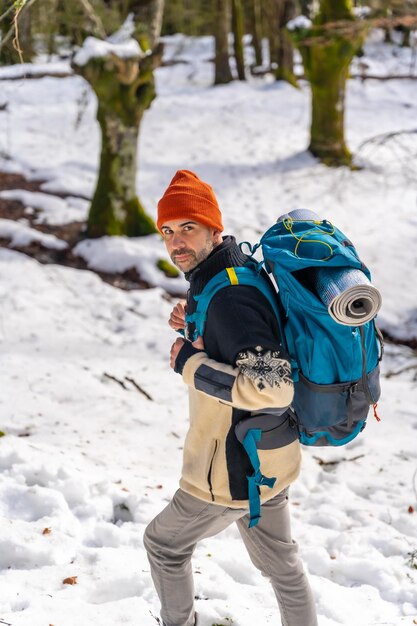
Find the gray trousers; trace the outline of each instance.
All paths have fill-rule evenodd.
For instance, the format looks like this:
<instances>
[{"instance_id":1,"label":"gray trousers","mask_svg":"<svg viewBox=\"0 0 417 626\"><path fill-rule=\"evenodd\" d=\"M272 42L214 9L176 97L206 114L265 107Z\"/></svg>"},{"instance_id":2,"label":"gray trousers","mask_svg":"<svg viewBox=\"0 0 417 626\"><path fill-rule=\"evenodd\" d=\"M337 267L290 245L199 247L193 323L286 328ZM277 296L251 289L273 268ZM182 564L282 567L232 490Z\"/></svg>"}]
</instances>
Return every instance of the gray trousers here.
<instances>
[{"instance_id":1,"label":"gray trousers","mask_svg":"<svg viewBox=\"0 0 417 626\"><path fill-rule=\"evenodd\" d=\"M169 504L147 527L144 537L144 544L148 554L153 581L161 603L161 616L165 626L193 626L195 618L194 607L194 589L191 564L191 558L198 541L215 535L235 521L252 562L271 583L277 598L283 626L317 626L316 611L310 587L299 558L297 545L291 538L287 488L261 507L261 518L257 526L248 529L249 518L247 509L234 509L204 502L179 489Z\"/></svg>"}]
</instances>

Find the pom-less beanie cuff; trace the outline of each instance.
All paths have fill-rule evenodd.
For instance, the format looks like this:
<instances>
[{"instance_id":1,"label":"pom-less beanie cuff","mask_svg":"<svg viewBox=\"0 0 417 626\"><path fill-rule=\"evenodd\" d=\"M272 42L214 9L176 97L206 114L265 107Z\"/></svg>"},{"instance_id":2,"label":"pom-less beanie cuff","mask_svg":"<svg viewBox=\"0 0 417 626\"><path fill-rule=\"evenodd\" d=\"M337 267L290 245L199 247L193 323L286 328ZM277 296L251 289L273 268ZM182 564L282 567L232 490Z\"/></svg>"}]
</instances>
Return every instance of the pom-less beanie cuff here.
<instances>
[{"instance_id":1,"label":"pom-less beanie cuff","mask_svg":"<svg viewBox=\"0 0 417 626\"><path fill-rule=\"evenodd\" d=\"M194 173L188 170L178 170L158 204L158 211L157 226L160 231L163 224L170 221L183 218L198 222L223 232L222 216L214 193L212 187L203 181Z\"/></svg>"}]
</instances>

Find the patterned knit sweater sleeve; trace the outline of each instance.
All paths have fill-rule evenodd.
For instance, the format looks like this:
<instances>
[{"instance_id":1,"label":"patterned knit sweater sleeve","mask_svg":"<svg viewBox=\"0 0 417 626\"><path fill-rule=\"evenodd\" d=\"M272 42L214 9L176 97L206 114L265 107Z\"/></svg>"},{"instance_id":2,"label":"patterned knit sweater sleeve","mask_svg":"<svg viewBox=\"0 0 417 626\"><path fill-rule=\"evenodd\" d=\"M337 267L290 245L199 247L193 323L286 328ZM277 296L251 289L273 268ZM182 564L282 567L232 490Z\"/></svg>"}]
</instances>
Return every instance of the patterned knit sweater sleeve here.
<instances>
[{"instance_id":1,"label":"patterned knit sweater sleeve","mask_svg":"<svg viewBox=\"0 0 417 626\"><path fill-rule=\"evenodd\" d=\"M290 363L281 346L278 328L273 311L264 296L256 288L245 286L225 287L218 292L211 302L208 313L204 337L205 351L196 351L187 346L180 352L179 361L184 380L187 385L236 408L251 411L272 407L284 408L290 405L293 397L293 388Z\"/></svg>"}]
</instances>

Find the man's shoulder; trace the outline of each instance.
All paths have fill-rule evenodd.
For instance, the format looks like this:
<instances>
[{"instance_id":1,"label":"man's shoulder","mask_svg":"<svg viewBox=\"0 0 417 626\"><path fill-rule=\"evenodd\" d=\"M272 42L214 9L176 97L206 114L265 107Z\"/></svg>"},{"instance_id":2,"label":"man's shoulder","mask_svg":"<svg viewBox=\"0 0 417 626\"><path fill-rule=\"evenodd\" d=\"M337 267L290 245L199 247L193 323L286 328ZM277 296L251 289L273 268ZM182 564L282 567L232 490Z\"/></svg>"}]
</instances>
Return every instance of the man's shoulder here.
<instances>
[{"instance_id":1,"label":"man's shoulder","mask_svg":"<svg viewBox=\"0 0 417 626\"><path fill-rule=\"evenodd\" d=\"M228 285L218 291L213 297L210 304L210 313L219 315L226 312L228 315L239 314L246 314L263 312L267 311L273 314L273 310L267 298L261 291L261 289L251 285Z\"/></svg>"}]
</instances>

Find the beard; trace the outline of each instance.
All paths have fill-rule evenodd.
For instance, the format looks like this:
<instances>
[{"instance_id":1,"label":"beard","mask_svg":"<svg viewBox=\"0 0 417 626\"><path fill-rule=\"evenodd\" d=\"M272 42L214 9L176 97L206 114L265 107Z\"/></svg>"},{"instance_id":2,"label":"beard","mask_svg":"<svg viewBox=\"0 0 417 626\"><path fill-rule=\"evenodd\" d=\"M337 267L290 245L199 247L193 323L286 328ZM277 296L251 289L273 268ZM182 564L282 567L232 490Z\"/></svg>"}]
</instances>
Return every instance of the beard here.
<instances>
[{"instance_id":1,"label":"beard","mask_svg":"<svg viewBox=\"0 0 417 626\"><path fill-rule=\"evenodd\" d=\"M191 249L185 248L177 250L173 250L170 256L173 263L183 272L188 272L192 270L209 256L215 246L210 236L208 237L203 248L197 252ZM183 260L177 260L176 256L181 256L183 255L189 255Z\"/></svg>"}]
</instances>

